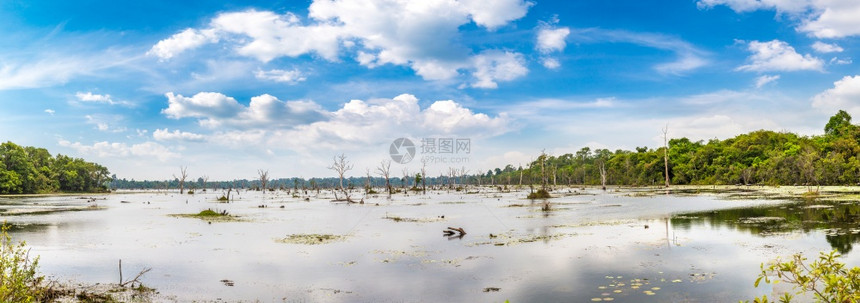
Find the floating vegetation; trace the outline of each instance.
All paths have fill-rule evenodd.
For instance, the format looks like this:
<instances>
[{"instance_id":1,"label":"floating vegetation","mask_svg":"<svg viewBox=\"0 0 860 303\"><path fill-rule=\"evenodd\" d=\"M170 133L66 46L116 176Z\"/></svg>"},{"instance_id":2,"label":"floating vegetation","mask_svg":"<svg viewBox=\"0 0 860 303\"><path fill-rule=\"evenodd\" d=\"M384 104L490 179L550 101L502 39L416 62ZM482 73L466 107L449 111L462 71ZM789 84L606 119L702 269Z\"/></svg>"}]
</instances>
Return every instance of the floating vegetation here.
<instances>
[{"instance_id":1,"label":"floating vegetation","mask_svg":"<svg viewBox=\"0 0 860 303\"><path fill-rule=\"evenodd\" d=\"M381 218L391 220L395 222L406 222L423 223L438 222L445 221L444 215L435 217L417 218L402 217L394 215L387 215Z\"/></svg>"},{"instance_id":2,"label":"floating vegetation","mask_svg":"<svg viewBox=\"0 0 860 303\"><path fill-rule=\"evenodd\" d=\"M467 244L470 246L491 245L498 246L509 246L540 241L547 242L561 239L578 235L575 233L556 233L558 234L534 235L516 236L508 234L490 235L491 241L477 242Z\"/></svg>"},{"instance_id":3,"label":"floating vegetation","mask_svg":"<svg viewBox=\"0 0 860 303\"><path fill-rule=\"evenodd\" d=\"M293 234L281 239L276 240L281 243L293 244L314 245L327 244L335 242L343 241L348 237L344 235L322 234Z\"/></svg>"},{"instance_id":4,"label":"floating vegetation","mask_svg":"<svg viewBox=\"0 0 860 303\"><path fill-rule=\"evenodd\" d=\"M746 218L742 218L738 220L738 223L743 224L757 224L770 223L781 222L786 221L786 219L782 217L748 217Z\"/></svg>"},{"instance_id":5,"label":"floating vegetation","mask_svg":"<svg viewBox=\"0 0 860 303\"><path fill-rule=\"evenodd\" d=\"M171 214L168 216L183 218L195 218L212 222L232 222L243 221L238 217L230 214L225 210L220 210L216 209L214 210L210 208L202 211L196 214Z\"/></svg>"}]
</instances>

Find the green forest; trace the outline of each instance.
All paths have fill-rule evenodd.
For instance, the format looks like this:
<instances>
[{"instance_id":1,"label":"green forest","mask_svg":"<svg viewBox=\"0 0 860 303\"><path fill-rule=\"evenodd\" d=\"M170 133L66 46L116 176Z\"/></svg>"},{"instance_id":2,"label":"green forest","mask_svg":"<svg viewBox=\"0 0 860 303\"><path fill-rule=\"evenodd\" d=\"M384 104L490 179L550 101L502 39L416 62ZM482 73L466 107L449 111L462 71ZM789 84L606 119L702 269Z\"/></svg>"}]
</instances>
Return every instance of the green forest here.
<instances>
[{"instance_id":1,"label":"green forest","mask_svg":"<svg viewBox=\"0 0 860 303\"><path fill-rule=\"evenodd\" d=\"M62 155L52 156L45 148L23 147L11 142L0 143L0 187L0 194L23 194L65 192L94 192L107 190L105 183L109 180L109 173L108 169L98 164L85 161L79 158L73 158Z\"/></svg>"},{"instance_id":2,"label":"green forest","mask_svg":"<svg viewBox=\"0 0 860 303\"><path fill-rule=\"evenodd\" d=\"M851 123L851 116L844 111L840 111L825 124L823 135L809 137L801 136L792 133L761 130L723 140L693 141L686 138L668 140L668 154L665 147L654 149L639 147L634 151L583 148L574 153L557 156L542 154L525 168L515 168L511 165L490 171L483 176L498 184L538 184L543 183L559 185L577 184L598 185L604 181L609 185L662 185L665 181L664 155L668 157L668 173L671 184L716 185L724 184L797 185L854 185L860 183L860 144L860 127Z\"/></svg>"}]
</instances>

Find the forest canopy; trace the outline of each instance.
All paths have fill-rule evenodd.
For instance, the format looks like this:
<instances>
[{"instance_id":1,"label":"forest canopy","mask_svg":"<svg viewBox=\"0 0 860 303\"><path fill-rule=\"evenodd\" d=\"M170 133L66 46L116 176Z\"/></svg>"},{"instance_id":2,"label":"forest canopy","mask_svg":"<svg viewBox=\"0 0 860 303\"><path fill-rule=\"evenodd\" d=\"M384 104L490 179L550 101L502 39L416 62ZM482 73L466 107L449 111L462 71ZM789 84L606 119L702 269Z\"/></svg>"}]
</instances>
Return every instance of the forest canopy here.
<instances>
[{"instance_id":1,"label":"forest canopy","mask_svg":"<svg viewBox=\"0 0 860 303\"><path fill-rule=\"evenodd\" d=\"M831 117L825 127L823 135L807 137L792 133L761 130L739 135L725 140L693 141L686 138L668 140L668 156L669 176L672 184L698 184L703 185L724 184L803 185L852 185L860 183L860 144L860 127L851 123L851 115L841 110ZM653 149L638 146L635 151L598 149L594 150L584 147L575 153L544 157L550 184L600 184L600 166L606 167L607 184L624 185L658 185L664 183L664 147ZM526 169L510 167L487 172L486 176L492 176L497 183L517 183L523 176L525 184L539 181L541 174L539 162L535 159Z\"/></svg>"},{"instance_id":2,"label":"forest canopy","mask_svg":"<svg viewBox=\"0 0 860 303\"><path fill-rule=\"evenodd\" d=\"M0 143L0 194L25 194L61 192L94 192L107 190L106 183L109 179L109 173L108 169L98 164L85 161L79 158L73 158L62 155L52 156L45 148L23 147L11 142Z\"/></svg>"}]
</instances>

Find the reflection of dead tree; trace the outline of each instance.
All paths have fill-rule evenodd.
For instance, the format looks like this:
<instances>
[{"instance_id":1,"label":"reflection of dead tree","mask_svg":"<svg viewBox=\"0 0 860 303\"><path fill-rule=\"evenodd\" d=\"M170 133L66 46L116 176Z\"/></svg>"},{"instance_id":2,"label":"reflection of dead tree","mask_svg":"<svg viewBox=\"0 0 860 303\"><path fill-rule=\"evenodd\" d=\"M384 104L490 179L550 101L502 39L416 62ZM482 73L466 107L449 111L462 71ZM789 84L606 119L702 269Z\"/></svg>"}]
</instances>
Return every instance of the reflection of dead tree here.
<instances>
[{"instance_id":1,"label":"reflection of dead tree","mask_svg":"<svg viewBox=\"0 0 860 303\"><path fill-rule=\"evenodd\" d=\"M389 177L390 179L390 169L391 161L386 159L385 159L383 160L382 160L379 167L377 167L377 170L380 174L385 180L385 185L388 192L389 198L391 197L392 193L392 189L391 187Z\"/></svg>"},{"instance_id":2,"label":"reflection of dead tree","mask_svg":"<svg viewBox=\"0 0 860 303\"><path fill-rule=\"evenodd\" d=\"M261 183L262 191L265 193L267 189L267 184L269 180L268 170L266 170L258 169L258 173L260 182Z\"/></svg>"},{"instance_id":3,"label":"reflection of dead tree","mask_svg":"<svg viewBox=\"0 0 860 303\"><path fill-rule=\"evenodd\" d=\"M180 176L178 177L175 175L173 175L175 179L178 179L180 190L180 194L184 194L184 184L187 177L187 167L183 166L180 166L181 171L180 172Z\"/></svg>"},{"instance_id":4,"label":"reflection of dead tree","mask_svg":"<svg viewBox=\"0 0 860 303\"><path fill-rule=\"evenodd\" d=\"M340 190L345 196L345 200L341 200L337 197L337 193L335 190L335 200L352 202L350 199L348 191L343 187L343 181L345 173L353 168L353 165L348 161L346 161L346 155L342 154L333 158L333 164L328 168L333 170L337 172L339 179L339 186Z\"/></svg>"}]
</instances>

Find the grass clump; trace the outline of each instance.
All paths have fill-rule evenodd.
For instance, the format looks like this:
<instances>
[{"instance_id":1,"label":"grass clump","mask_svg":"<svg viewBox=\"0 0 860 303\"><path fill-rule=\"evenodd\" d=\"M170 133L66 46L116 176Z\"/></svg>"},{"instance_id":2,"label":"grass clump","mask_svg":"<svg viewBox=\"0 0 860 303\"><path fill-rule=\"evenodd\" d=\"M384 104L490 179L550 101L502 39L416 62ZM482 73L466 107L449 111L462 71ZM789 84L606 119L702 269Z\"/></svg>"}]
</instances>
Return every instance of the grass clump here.
<instances>
[{"instance_id":1,"label":"grass clump","mask_svg":"<svg viewBox=\"0 0 860 303\"><path fill-rule=\"evenodd\" d=\"M196 216L201 217L215 217L230 216L230 214L225 210L214 210L210 208L197 213Z\"/></svg>"},{"instance_id":2,"label":"grass clump","mask_svg":"<svg viewBox=\"0 0 860 303\"><path fill-rule=\"evenodd\" d=\"M546 189L539 189L536 191L531 193L526 197L529 199L547 199L552 197Z\"/></svg>"},{"instance_id":3,"label":"grass clump","mask_svg":"<svg viewBox=\"0 0 860 303\"><path fill-rule=\"evenodd\" d=\"M210 222L217 222L242 221L239 217L229 214L226 210L222 210L214 209L214 210L210 208L195 214L172 214L169 216L184 218L195 218L209 221Z\"/></svg>"}]
</instances>

